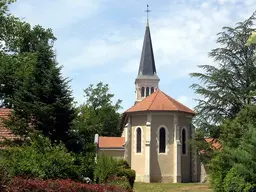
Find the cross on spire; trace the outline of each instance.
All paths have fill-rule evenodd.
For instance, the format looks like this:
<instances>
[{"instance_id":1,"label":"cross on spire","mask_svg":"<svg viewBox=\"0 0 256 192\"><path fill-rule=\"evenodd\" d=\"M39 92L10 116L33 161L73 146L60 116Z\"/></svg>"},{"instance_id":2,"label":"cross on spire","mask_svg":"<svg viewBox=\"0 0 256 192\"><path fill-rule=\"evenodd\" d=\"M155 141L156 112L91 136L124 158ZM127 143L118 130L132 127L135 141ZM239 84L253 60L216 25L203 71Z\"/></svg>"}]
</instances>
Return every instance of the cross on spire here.
<instances>
[{"instance_id":1,"label":"cross on spire","mask_svg":"<svg viewBox=\"0 0 256 192\"><path fill-rule=\"evenodd\" d=\"M148 17L149 12L151 12L151 10L149 10L149 5L147 3L147 10L144 11L147 12L147 26L149 26Z\"/></svg>"}]
</instances>

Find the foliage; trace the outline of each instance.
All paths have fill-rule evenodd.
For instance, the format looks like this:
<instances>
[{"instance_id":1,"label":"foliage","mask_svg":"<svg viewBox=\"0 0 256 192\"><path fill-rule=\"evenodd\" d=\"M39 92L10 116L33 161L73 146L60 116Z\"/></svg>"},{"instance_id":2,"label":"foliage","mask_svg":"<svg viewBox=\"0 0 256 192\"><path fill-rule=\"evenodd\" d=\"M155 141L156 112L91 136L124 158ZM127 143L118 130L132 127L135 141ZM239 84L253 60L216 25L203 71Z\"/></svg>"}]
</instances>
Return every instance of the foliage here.
<instances>
[{"instance_id":1,"label":"foliage","mask_svg":"<svg viewBox=\"0 0 256 192\"><path fill-rule=\"evenodd\" d=\"M5 0L0 2L0 22L1 26L0 35L0 96L1 106L14 109L12 116L6 125L16 134L26 138L31 131L39 131L45 136L49 137L51 141L57 143L62 142L71 150L77 147L69 144L70 136L70 132L73 120L75 116L75 110L73 104L72 94L69 85L69 81L61 76L61 68L56 61L53 46L56 39L53 34L51 29L45 29L38 25L32 27L28 22L23 22L19 19L11 15L8 10L8 3L13 2Z\"/></svg>"},{"instance_id":2,"label":"foliage","mask_svg":"<svg viewBox=\"0 0 256 192\"><path fill-rule=\"evenodd\" d=\"M247 191L253 187L255 187L256 173L256 156L255 152L256 142L256 123L255 119L256 115L256 107L254 104L243 109L237 116L234 120L230 121L230 119L225 125L225 131L222 136L222 142L223 150L214 154L214 156L210 162L210 166L211 183L213 187L216 192L221 191L228 191L236 188L236 191L240 191L243 190Z\"/></svg>"},{"instance_id":3,"label":"foliage","mask_svg":"<svg viewBox=\"0 0 256 192\"><path fill-rule=\"evenodd\" d=\"M117 174L118 177L125 177L127 178L131 189L133 188L135 179L136 177L136 172L134 170L130 169L121 168L119 167Z\"/></svg>"},{"instance_id":4,"label":"foliage","mask_svg":"<svg viewBox=\"0 0 256 192\"><path fill-rule=\"evenodd\" d=\"M97 183L104 183L108 182L109 178L113 178L118 177L118 178L123 177L127 178L129 185L130 189L134 188L133 187L136 175L135 171L130 169L130 167L126 161L122 159L116 159L112 157L102 154L98 156L98 157L95 169L95 176L94 178Z\"/></svg>"},{"instance_id":5,"label":"foliage","mask_svg":"<svg viewBox=\"0 0 256 192\"><path fill-rule=\"evenodd\" d=\"M127 178L123 176L124 177L109 177L106 183L111 186L117 186L121 188L126 190L127 191L132 191L132 189L129 182Z\"/></svg>"},{"instance_id":6,"label":"foliage","mask_svg":"<svg viewBox=\"0 0 256 192\"><path fill-rule=\"evenodd\" d=\"M95 153L93 152L87 152L84 154L75 154L75 161L74 163L76 166L80 176L81 178L89 177L92 181L94 177L95 161Z\"/></svg>"},{"instance_id":7,"label":"foliage","mask_svg":"<svg viewBox=\"0 0 256 192\"><path fill-rule=\"evenodd\" d=\"M235 119L231 120L227 120L220 126L221 128L220 140L221 138L223 144L222 145L235 148L238 147L240 139L244 136L244 134L248 132L249 128L249 125L253 125L251 126L256 127L256 105L248 105L236 115Z\"/></svg>"},{"instance_id":8,"label":"foliage","mask_svg":"<svg viewBox=\"0 0 256 192\"><path fill-rule=\"evenodd\" d=\"M9 99L13 105L14 112L7 125L7 126L11 128L14 133L26 137L33 130L39 130L45 136L49 137L51 141L59 143L61 141L66 144L68 143L69 132L71 128L71 124L74 118L75 112L74 114L73 100L67 81L61 77L60 67L57 67L57 64L54 58L55 56L51 46L48 42L53 42L55 38L50 30L46 30L39 26L35 26L32 30L28 28L19 46L20 52L29 53L35 53L34 68L29 77L19 89L15 89L13 99ZM26 38L26 35L30 37L32 38Z\"/></svg>"},{"instance_id":9,"label":"foliage","mask_svg":"<svg viewBox=\"0 0 256 192\"><path fill-rule=\"evenodd\" d=\"M65 178L80 179L77 167L74 164L75 159L66 149L62 144L56 145L52 145L49 139L39 136L35 139L33 139L30 145L26 145L22 147L14 147L4 150L1 157L0 161L0 165L5 166L9 173L11 177L18 176L22 176L28 178L35 178L46 179L50 178L54 179L59 178Z\"/></svg>"},{"instance_id":10,"label":"foliage","mask_svg":"<svg viewBox=\"0 0 256 192\"><path fill-rule=\"evenodd\" d=\"M118 111L121 107L121 100L119 100L115 103L112 102L114 95L109 92L109 88L107 84L100 82L95 86L91 85L84 90L85 94L86 102L77 108L77 116L74 122L74 129L77 130L77 133L80 137L79 141L85 145L88 145L89 143L93 143L94 135L96 133L103 136L121 136L121 131L118 127L120 119L120 115Z\"/></svg>"},{"instance_id":11,"label":"foliage","mask_svg":"<svg viewBox=\"0 0 256 192\"><path fill-rule=\"evenodd\" d=\"M10 179L11 179L7 170L4 166L1 165L0 168L0 191L3 191L9 183Z\"/></svg>"},{"instance_id":12,"label":"foliage","mask_svg":"<svg viewBox=\"0 0 256 192\"><path fill-rule=\"evenodd\" d=\"M75 182L69 179L63 180L51 180L27 179L19 178L19 177L13 179L9 187L8 192L18 192L22 191L31 192L47 192L51 191L58 192L68 192L72 191L79 192L124 192L127 190L122 190L121 188L114 186L98 185L94 184L92 185Z\"/></svg>"},{"instance_id":13,"label":"foliage","mask_svg":"<svg viewBox=\"0 0 256 192\"><path fill-rule=\"evenodd\" d=\"M125 169L130 169L131 168L129 164L126 160L121 158L122 159L118 159L118 164L117 162L118 166L119 167Z\"/></svg>"},{"instance_id":14,"label":"foliage","mask_svg":"<svg viewBox=\"0 0 256 192\"><path fill-rule=\"evenodd\" d=\"M105 183L110 176L115 176L118 170L118 163L116 159L110 156L107 156L103 154L102 154L98 156L96 166L94 172L94 180L98 183Z\"/></svg>"},{"instance_id":15,"label":"foliage","mask_svg":"<svg viewBox=\"0 0 256 192\"><path fill-rule=\"evenodd\" d=\"M199 79L202 84L194 84L191 86L197 94L201 95L203 98L198 100L198 104L196 107L197 114L196 123L198 127L204 131L205 135L212 137L218 138L220 133L220 129L219 125L227 118L234 118L239 111L245 106L255 102L256 78L255 74L256 70L255 59L255 49L256 45L245 46L246 41L254 29L253 26L255 19L255 12L251 17L243 22L239 22L236 27L223 27L223 31L219 33L217 41L220 45L220 47L212 50L209 55L215 62L219 64L218 66L208 65L201 65L200 68L204 70L204 73L192 73L191 76Z\"/></svg>"}]
</instances>

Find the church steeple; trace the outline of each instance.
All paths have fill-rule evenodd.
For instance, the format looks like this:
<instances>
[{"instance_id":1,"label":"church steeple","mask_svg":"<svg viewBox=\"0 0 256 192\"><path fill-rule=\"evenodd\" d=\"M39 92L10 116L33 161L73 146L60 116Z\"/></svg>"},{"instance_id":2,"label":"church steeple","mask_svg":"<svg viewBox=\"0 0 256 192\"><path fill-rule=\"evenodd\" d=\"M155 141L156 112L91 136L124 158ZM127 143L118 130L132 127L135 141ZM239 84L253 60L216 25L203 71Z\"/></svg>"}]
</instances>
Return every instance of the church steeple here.
<instances>
[{"instance_id":1,"label":"church steeple","mask_svg":"<svg viewBox=\"0 0 256 192\"><path fill-rule=\"evenodd\" d=\"M143 45L141 57L140 64L139 68L138 75L146 75L153 76L156 72L155 62L154 57L153 49L151 37L150 30L148 23L148 21L147 20L147 24L145 32Z\"/></svg>"},{"instance_id":2,"label":"church steeple","mask_svg":"<svg viewBox=\"0 0 256 192\"><path fill-rule=\"evenodd\" d=\"M138 73L138 75L135 81L136 93L136 102L140 101L151 94L158 89L158 85L160 80L157 75L156 70L152 42L148 20L147 18L147 23L144 38L140 62ZM147 14L149 12L148 8L147 10Z\"/></svg>"}]
</instances>

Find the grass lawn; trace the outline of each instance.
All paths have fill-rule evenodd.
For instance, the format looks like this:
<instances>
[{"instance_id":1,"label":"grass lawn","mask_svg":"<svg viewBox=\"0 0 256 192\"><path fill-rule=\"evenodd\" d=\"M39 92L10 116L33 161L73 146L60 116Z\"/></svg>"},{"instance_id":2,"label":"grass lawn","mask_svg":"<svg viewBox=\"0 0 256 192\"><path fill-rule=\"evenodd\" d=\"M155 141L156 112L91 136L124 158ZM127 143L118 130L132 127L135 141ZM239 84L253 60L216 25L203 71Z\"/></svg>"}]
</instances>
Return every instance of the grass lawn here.
<instances>
[{"instance_id":1,"label":"grass lawn","mask_svg":"<svg viewBox=\"0 0 256 192\"><path fill-rule=\"evenodd\" d=\"M137 192L212 192L212 191L207 184L193 183L181 183L177 184L169 183L135 183L134 187L134 191Z\"/></svg>"}]
</instances>

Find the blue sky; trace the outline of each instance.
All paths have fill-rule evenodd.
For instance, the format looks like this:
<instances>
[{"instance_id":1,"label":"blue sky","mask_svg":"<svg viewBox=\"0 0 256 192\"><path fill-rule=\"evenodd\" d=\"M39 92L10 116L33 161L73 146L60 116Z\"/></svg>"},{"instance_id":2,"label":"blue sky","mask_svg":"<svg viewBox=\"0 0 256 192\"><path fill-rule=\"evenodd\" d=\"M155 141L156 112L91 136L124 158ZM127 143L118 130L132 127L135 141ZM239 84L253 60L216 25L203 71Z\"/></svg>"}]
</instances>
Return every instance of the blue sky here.
<instances>
[{"instance_id":1,"label":"blue sky","mask_svg":"<svg viewBox=\"0 0 256 192\"><path fill-rule=\"evenodd\" d=\"M63 66L63 75L71 79L71 86L75 100L79 103L85 102L83 90L91 84L96 84L101 81L108 84L111 92L115 94L115 100L122 99L123 111L132 106L135 100L135 87L134 83L139 65L140 57L146 22L145 5L149 4L151 10L149 19L157 72L160 79L160 89L189 107L193 108L196 104L194 99L199 97L188 87L197 80L189 77L190 72L199 72L197 65L206 64L216 64L207 56L210 50L217 47L216 42L217 34L223 26L233 26L238 22L248 18L256 9L255 0L139 0L120 1L116 0L19 0L11 6L11 13L27 21L33 25L39 24L46 28L51 28L57 38L55 45L58 63Z\"/></svg>"}]
</instances>

